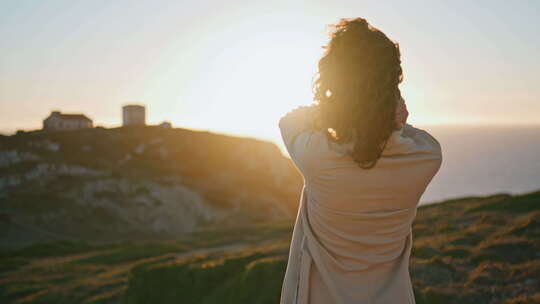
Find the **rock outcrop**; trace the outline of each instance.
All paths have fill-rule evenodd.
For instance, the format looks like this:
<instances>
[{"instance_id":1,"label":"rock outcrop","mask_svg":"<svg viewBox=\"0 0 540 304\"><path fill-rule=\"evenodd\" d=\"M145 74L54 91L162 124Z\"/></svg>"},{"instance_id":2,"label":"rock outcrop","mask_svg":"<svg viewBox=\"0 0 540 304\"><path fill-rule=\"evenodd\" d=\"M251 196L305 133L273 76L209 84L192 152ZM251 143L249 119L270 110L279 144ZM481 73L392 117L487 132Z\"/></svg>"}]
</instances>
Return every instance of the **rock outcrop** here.
<instances>
[{"instance_id":1,"label":"rock outcrop","mask_svg":"<svg viewBox=\"0 0 540 304\"><path fill-rule=\"evenodd\" d=\"M70 238L109 239L171 237L209 227L230 226L294 218L302 180L291 161L283 155L275 144L261 140L180 129L166 129L155 127L126 128L47 132L34 132L0 137L0 202L5 216L20 227L29 227L33 230Z\"/></svg>"}]
</instances>

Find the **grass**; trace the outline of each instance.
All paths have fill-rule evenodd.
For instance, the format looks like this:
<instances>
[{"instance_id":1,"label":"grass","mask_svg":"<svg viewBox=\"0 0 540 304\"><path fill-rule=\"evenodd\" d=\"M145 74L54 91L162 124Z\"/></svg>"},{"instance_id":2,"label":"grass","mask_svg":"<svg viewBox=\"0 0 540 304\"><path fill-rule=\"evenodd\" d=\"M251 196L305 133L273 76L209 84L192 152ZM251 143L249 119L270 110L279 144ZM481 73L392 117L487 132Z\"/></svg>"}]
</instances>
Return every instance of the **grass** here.
<instances>
[{"instance_id":1,"label":"grass","mask_svg":"<svg viewBox=\"0 0 540 304\"><path fill-rule=\"evenodd\" d=\"M273 250L258 250L239 256L211 258L213 257L204 257L176 265L154 266L150 268L135 269L131 277L126 294L126 303L132 304L143 303L184 303L188 304L233 303L252 303L263 304L278 303L280 294L275 291L280 289L286 263L286 256L277 252Z\"/></svg>"},{"instance_id":2,"label":"grass","mask_svg":"<svg viewBox=\"0 0 540 304\"><path fill-rule=\"evenodd\" d=\"M280 291L286 265L292 228L290 220L228 229L217 227L174 240L164 241L138 241L101 244L75 241L44 243L17 250L3 251L0 255L0 303L60 303L127 304L150 303L251 303L262 304L279 302ZM454 304L499 303L513 304L522 303L539 303L540 297L540 217L538 192L513 197L502 195L457 199L437 205L420 207L413 228L414 239L410 270L417 303L427 304L442 303Z\"/></svg>"},{"instance_id":3,"label":"grass","mask_svg":"<svg viewBox=\"0 0 540 304\"><path fill-rule=\"evenodd\" d=\"M25 248L16 250L11 250L0 252L0 257L4 258L7 257L30 258L39 258L57 256L62 256L75 254L79 253L86 252L92 249L96 249L96 246L93 246L88 243L84 241L55 241L57 242L41 243L35 244Z\"/></svg>"},{"instance_id":4,"label":"grass","mask_svg":"<svg viewBox=\"0 0 540 304\"><path fill-rule=\"evenodd\" d=\"M143 243L120 247L112 252L96 255L76 261L76 263L83 264L111 265L130 262L150 257L164 255L170 253L180 253L186 250L186 248L176 244L160 243Z\"/></svg>"},{"instance_id":5,"label":"grass","mask_svg":"<svg viewBox=\"0 0 540 304\"><path fill-rule=\"evenodd\" d=\"M529 193L521 195L514 196L494 203L481 205L475 208L470 209L466 212L470 213L486 211L510 212L513 213L524 213L536 211L540 210L540 190L535 192Z\"/></svg>"},{"instance_id":6,"label":"grass","mask_svg":"<svg viewBox=\"0 0 540 304\"><path fill-rule=\"evenodd\" d=\"M135 268L140 273L157 265L161 266L186 260L183 256L191 252L210 257L215 261L220 259L220 253L224 250L237 250L243 258L238 257L236 262L232 260L225 263L227 267L221 268L221 276L240 264L247 267L238 284L253 282L264 266L273 265L274 260L264 260L273 254L281 254L280 268L283 264L289 240L290 222L284 223L264 224L241 228L202 231L173 241L138 241L101 244L67 241L38 244L21 249L5 251L0 254L0 303L86 303L106 303L125 304L126 292L130 275ZM261 252L250 257L248 253L243 251L243 247L251 247L261 243L271 242L278 245L266 247L267 253ZM271 273L267 268L268 276L275 278L274 284L278 284L279 278ZM200 249L208 253L197 253ZM161 278L158 285L164 285Z\"/></svg>"}]
</instances>

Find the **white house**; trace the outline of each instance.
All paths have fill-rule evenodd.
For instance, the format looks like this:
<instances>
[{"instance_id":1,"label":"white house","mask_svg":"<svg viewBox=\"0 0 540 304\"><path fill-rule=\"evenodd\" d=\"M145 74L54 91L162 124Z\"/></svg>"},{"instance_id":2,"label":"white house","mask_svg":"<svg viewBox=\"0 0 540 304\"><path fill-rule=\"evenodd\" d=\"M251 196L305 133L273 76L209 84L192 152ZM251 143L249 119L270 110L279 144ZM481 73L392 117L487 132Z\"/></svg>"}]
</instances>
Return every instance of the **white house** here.
<instances>
[{"instance_id":1,"label":"white house","mask_svg":"<svg viewBox=\"0 0 540 304\"><path fill-rule=\"evenodd\" d=\"M82 114L63 114L58 111L52 111L50 115L45 119L43 121L43 130L70 130L79 129L92 128L92 120L86 116Z\"/></svg>"}]
</instances>

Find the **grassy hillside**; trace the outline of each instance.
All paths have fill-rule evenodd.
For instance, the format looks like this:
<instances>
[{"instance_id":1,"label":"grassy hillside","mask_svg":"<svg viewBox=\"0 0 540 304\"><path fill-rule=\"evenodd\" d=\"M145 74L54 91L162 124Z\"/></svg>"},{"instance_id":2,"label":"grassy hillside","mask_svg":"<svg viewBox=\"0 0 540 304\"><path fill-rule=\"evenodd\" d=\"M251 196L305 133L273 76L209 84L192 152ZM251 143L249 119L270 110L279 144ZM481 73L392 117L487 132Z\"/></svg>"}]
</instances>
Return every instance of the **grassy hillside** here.
<instances>
[{"instance_id":1,"label":"grassy hillside","mask_svg":"<svg viewBox=\"0 0 540 304\"><path fill-rule=\"evenodd\" d=\"M37 245L14 251L3 252L0 261L0 303L116 303L120 304L161 303L277 303L286 263L292 223L288 221L280 223L267 223L241 228L212 230L195 233L173 241L131 242L104 244L90 244L82 242L56 242ZM457 199L419 208L413 230L414 244L411 270L417 303L504 303L508 304L527 303L540 303L540 191L521 195L512 196L504 194Z\"/></svg>"},{"instance_id":2,"label":"grassy hillside","mask_svg":"<svg viewBox=\"0 0 540 304\"><path fill-rule=\"evenodd\" d=\"M89 243L81 241L61 241L39 244L17 250L3 251L0 255L0 303L125 303L125 293L130 275L135 269L142 269L154 264L177 263L204 256L228 256L233 252L249 252L258 246L279 246L282 250L286 250L287 240L291 226L291 221L281 223L261 224L241 228L227 229L220 231L201 231L174 240L162 241L146 241L103 243Z\"/></svg>"},{"instance_id":3,"label":"grassy hillside","mask_svg":"<svg viewBox=\"0 0 540 304\"><path fill-rule=\"evenodd\" d=\"M182 129L166 129L154 126L45 132L35 132L0 137L0 217L7 218L3 223L3 237L0 241L0 248L14 248L42 241L78 239L108 241L131 239L168 239L212 226L238 226L294 218L302 178L290 160L282 155L276 144L256 139Z\"/></svg>"}]
</instances>

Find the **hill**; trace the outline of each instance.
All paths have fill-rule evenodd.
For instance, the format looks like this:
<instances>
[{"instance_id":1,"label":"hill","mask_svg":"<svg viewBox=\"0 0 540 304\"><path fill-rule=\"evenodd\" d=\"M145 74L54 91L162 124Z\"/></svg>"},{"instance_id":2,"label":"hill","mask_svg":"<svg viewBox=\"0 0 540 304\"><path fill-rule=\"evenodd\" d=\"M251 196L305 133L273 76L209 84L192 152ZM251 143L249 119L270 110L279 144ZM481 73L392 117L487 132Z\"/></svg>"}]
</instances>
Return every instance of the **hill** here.
<instances>
[{"instance_id":1,"label":"hill","mask_svg":"<svg viewBox=\"0 0 540 304\"><path fill-rule=\"evenodd\" d=\"M290 219L294 217L302 179L290 160L282 155L277 146L269 142L254 139L181 129L169 129L148 126L110 129L101 128L82 130L50 132L32 132L0 137L0 220L4 228L0 248L14 248L46 241L83 239L88 240L165 239L211 227L236 226Z\"/></svg>"},{"instance_id":2,"label":"hill","mask_svg":"<svg viewBox=\"0 0 540 304\"><path fill-rule=\"evenodd\" d=\"M41 244L17 250L5 251L0 255L0 303L95 303L127 304L150 303L277 303L286 264L292 226L292 220L280 222L269 222L241 227L217 229L196 232L173 240L147 242L117 242L109 244L67 241ZM417 304L540 303L540 191L519 195L498 194L490 196L462 198L419 207L413 227L414 244L410 268Z\"/></svg>"}]
</instances>

